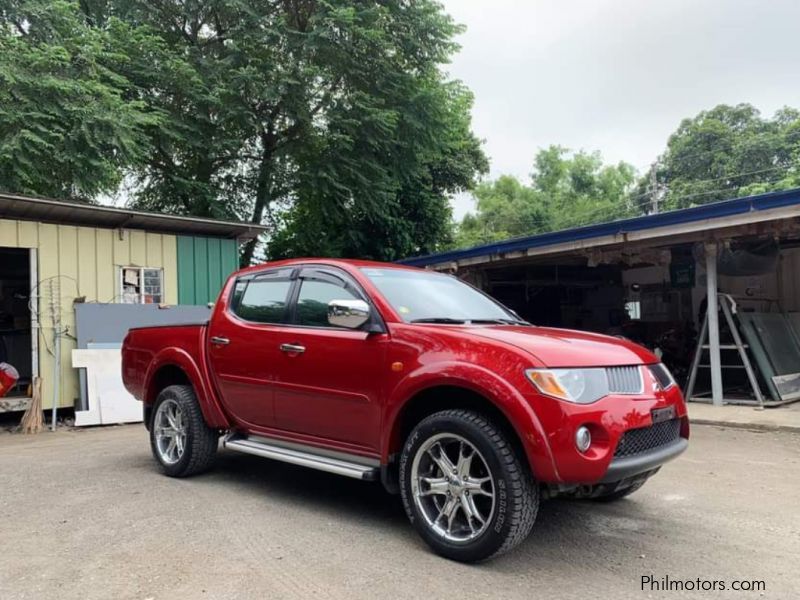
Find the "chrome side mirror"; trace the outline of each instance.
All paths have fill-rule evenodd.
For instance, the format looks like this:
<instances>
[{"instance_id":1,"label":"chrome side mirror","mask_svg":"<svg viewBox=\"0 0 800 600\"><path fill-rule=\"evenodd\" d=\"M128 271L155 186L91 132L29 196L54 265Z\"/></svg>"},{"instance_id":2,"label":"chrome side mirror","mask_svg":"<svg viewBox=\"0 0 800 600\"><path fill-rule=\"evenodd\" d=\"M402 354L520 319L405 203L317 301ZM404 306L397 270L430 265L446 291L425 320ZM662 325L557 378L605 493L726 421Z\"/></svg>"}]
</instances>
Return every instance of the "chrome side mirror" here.
<instances>
[{"instance_id":1,"label":"chrome side mirror","mask_svg":"<svg viewBox=\"0 0 800 600\"><path fill-rule=\"evenodd\" d=\"M370 309L368 304L364 300L348 299L332 300L328 303L328 322L331 326L348 328L349 329L358 329L370 319Z\"/></svg>"}]
</instances>

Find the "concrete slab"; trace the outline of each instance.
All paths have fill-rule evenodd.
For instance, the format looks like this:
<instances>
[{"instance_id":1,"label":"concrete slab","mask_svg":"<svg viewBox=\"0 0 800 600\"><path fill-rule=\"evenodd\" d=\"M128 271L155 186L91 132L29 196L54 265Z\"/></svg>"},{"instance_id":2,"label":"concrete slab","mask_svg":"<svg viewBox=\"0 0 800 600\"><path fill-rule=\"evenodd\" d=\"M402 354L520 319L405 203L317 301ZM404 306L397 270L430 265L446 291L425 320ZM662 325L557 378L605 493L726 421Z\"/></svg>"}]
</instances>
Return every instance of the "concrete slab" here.
<instances>
[{"instance_id":1,"label":"concrete slab","mask_svg":"<svg viewBox=\"0 0 800 600\"><path fill-rule=\"evenodd\" d=\"M704 403L690 402L688 408L691 423L764 430L784 430L800 432L800 402L761 410L749 406L729 405L719 407Z\"/></svg>"},{"instance_id":2,"label":"concrete slab","mask_svg":"<svg viewBox=\"0 0 800 600\"><path fill-rule=\"evenodd\" d=\"M140 425L57 431L28 436L0 434L0 597L4 600L164 600L176 598L212 600L440 600L543 600L785 600L797 598L797 563L800 552L800 435L788 432L763 432L695 426L689 448L628 499L609 504L555 500L543 503L531 536L516 551L479 565L463 565L437 557L426 548L406 519L399 497L386 495L381 486L222 450L215 469L201 476L179 480L160 475L151 456L146 429ZM726 591L664 591L641 585L643 576L655 579L724 581ZM729 591L733 581L763 581L766 588L749 592Z\"/></svg>"}]
</instances>

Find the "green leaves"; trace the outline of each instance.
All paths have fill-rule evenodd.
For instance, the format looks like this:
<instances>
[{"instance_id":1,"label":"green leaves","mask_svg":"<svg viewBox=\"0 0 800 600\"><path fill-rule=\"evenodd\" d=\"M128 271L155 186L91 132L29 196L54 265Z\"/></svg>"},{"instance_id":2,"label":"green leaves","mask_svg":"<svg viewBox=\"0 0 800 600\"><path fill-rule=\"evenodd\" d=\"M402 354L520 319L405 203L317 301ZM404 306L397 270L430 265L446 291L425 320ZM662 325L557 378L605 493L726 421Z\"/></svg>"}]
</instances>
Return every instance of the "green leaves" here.
<instances>
[{"instance_id":1,"label":"green leaves","mask_svg":"<svg viewBox=\"0 0 800 600\"><path fill-rule=\"evenodd\" d=\"M213 0L177 1L112 0L91 11L94 21L113 31L123 22L129 29L126 45L113 48L126 56L119 73L132 84L131 96L161 117L159 124L145 128L152 149L145 162L134 166L134 204L152 210L265 222L272 226L268 248L269 257L316 254L394 258L435 248L449 237L449 194L472 185L476 175L486 169L486 159L469 126L470 95L460 85L446 80L439 69L455 48L452 38L458 29L435 2L327 0ZM250 262L255 248L247 246L242 262Z\"/></svg>"},{"instance_id":2,"label":"green leaves","mask_svg":"<svg viewBox=\"0 0 800 600\"><path fill-rule=\"evenodd\" d=\"M132 184L132 204L149 210L269 223L272 227L268 248L269 257L304 254L357 256L390 259L435 249L450 238L448 195L470 187L488 165L480 144L470 130L471 94L458 83L446 80L440 69L456 48L452 38L459 30L436 2L395 0L156 0L8 0L0 10L0 186L14 191L87 200L116 189L125 175ZM256 248L247 246L242 261L248 264Z\"/></svg>"},{"instance_id":3,"label":"green leaves","mask_svg":"<svg viewBox=\"0 0 800 600\"><path fill-rule=\"evenodd\" d=\"M800 115L797 110L788 108L778 111L772 119L763 118L758 110L747 103L734 106L721 105L683 121L669 139L666 151L660 161L657 173L658 181L665 188L664 209L681 208L713 201L793 187L800 185Z\"/></svg>"},{"instance_id":4,"label":"green leaves","mask_svg":"<svg viewBox=\"0 0 800 600\"><path fill-rule=\"evenodd\" d=\"M468 214L456 228L454 247L465 247L514 237L579 226L628 216L632 210L628 197L634 182L635 169L629 164L605 165L598 153L571 152L559 146L551 146L538 152L535 158L530 185L525 185L512 176L502 176L492 182L481 183L474 191L477 202L477 214Z\"/></svg>"},{"instance_id":5,"label":"green leaves","mask_svg":"<svg viewBox=\"0 0 800 600\"><path fill-rule=\"evenodd\" d=\"M129 83L117 72L124 57L113 51L109 30L89 28L75 3L61 1L49 2L32 0L12 3L0 13L0 189L70 199L89 200L98 194L116 189L126 168L143 160L148 146L145 128L159 124L159 115L128 95ZM128 28L121 28L117 34L128 33Z\"/></svg>"}]
</instances>

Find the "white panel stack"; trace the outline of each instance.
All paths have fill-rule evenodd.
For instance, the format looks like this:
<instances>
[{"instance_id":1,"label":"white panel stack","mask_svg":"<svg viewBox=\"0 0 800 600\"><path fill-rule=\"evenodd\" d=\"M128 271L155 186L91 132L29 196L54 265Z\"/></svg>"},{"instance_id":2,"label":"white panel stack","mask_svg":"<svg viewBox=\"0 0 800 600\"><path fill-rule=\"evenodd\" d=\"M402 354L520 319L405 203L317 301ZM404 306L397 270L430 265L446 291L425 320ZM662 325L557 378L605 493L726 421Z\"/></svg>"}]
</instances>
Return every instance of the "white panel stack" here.
<instances>
[{"instance_id":1,"label":"white panel stack","mask_svg":"<svg viewBox=\"0 0 800 600\"><path fill-rule=\"evenodd\" d=\"M75 426L81 426L142 422L142 404L133 398L124 387L121 375L121 349L77 349L72 351L72 367L77 368L86 368L88 410L75 411Z\"/></svg>"}]
</instances>

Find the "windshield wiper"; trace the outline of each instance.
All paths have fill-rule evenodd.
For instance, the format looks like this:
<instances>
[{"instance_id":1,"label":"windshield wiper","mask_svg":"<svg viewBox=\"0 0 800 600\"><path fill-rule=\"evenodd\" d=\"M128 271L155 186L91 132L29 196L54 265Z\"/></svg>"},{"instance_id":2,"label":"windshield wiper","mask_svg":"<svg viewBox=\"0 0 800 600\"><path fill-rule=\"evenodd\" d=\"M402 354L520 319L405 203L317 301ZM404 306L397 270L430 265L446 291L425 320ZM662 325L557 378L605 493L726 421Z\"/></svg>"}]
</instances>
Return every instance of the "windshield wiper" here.
<instances>
[{"instance_id":1,"label":"windshield wiper","mask_svg":"<svg viewBox=\"0 0 800 600\"><path fill-rule=\"evenodd\" d=\"M512 319L499 318L495 319L470 319L468 323L479 324L502 324L513 325L532 326L529 322L522 320Z\"/></svg>"},{"instance_id":2,"label":"windshield wiper","mask_svg":"<svg viewBox=\"0 0 800 600\"><path fill-rule=\"evenodd\" d=\"M531 324L522 320L498 318L496 319L458 319L446 317L430 317L411 320L410 323L427 323L450 324L495 324L518 325L530 326Z\"/></svg>"},{"instance_id":3,"label":"windshield wiper","mask_svg":"<svg viewBox=\"0 0 800 600\"><path fill-rule=\"evenodd\" d=\"M430 317L428 318L424 318L414 319L409 322L414 323L432 323L455 324L464 324L468 322L462 319L458 319L443 317Z\"/></svg>"}]
</instances>

